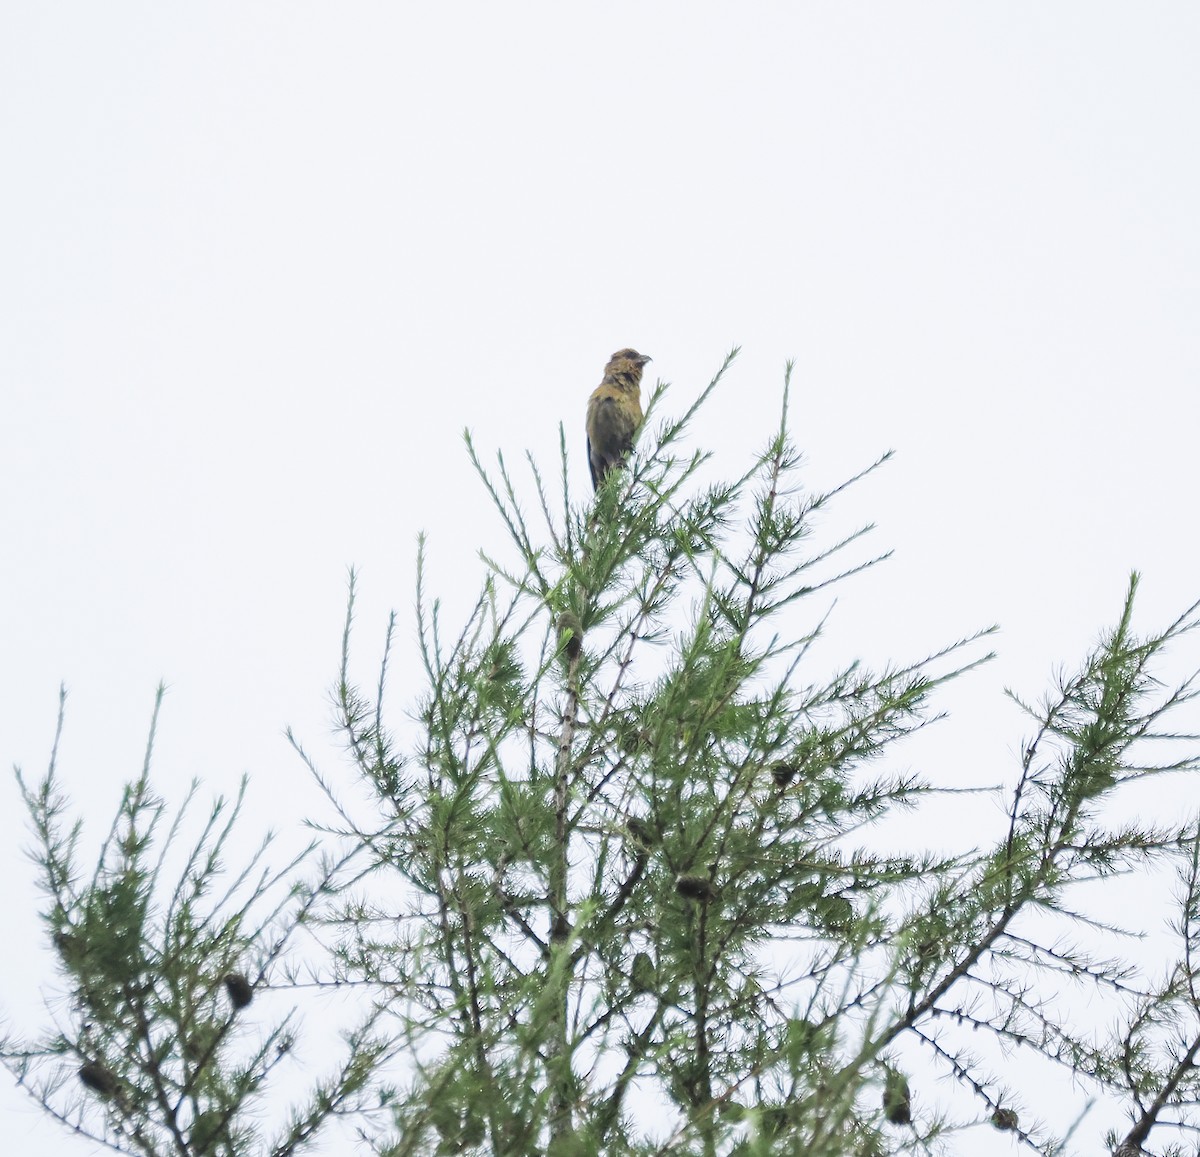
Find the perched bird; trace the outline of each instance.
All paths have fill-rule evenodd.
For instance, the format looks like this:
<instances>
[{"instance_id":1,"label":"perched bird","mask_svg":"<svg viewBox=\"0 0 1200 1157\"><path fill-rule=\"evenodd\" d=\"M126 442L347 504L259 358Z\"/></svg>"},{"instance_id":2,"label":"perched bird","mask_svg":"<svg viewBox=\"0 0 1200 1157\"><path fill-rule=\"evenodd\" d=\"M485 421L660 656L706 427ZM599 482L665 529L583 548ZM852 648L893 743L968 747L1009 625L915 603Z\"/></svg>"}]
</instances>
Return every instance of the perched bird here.
<instances>
[{"instance_id":1,"label":"perched bird","mask_svg":"<svg viewBox=\"0 0 1200 1157\"><path fill-rule=\"evenodd\" d=\"M641 422L643 415L640 403L640 384L644 365L652 359L627 347L616 352L607 364L602 382L591 395L588 404L586 426L589 463L594 486L597 490L608 472L621 464L632 448L634 434Z\"/></svg>"}]
</instances>

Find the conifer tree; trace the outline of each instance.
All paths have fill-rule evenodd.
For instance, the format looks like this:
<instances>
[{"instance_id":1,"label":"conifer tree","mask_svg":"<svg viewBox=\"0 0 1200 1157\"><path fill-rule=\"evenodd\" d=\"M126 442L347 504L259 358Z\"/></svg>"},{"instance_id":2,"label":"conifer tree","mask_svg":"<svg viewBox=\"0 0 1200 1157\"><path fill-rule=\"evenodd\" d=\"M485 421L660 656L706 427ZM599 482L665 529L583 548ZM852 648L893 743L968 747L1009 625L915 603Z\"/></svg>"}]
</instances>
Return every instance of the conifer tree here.
<instances>
[{"instance_id":1,"label":"conifer tree","mask_svg":"<svg viewBox=\"0 0 1200 1157\"><path fill-rule=\"evenodd\" d=\"M35 835L34 853L47 903L42 912L58 967L70 990L68 1013L37 1043L7 1038L0 1044L4 1061L23 1086L66 1126L122 1152L193 1157L236 1157L253 1151L287 1157L302 1150L332 1119L368 1114L387 1093L375 1084L380 1064L390 1051L385 1039L373 1031L373 1015L346 1033L346 1054L332 1073L307 1079L308 1093L268 1134L261 1125L265 1089L288 1063L299 1034L294 1011L262 1010L258 996L274 971L283 980L292 943L340 865L328 862L311 885L301 872L313 848L273 871L264 862L268 838L230 880L225 864L247 783L234 801L217 799L189 845L187 820L197 789L195 782L163 832L170 811L152 789L150 771L163 688L159 687L142 773L126 787L93 871L87 875L79 848L82 824L65 822L68 804L57 783L57 753L64 720L65 694L60 695L59 723L48 772L36 787L17 778Z\"/></svg>"},{"instance_id":2,"label":"conifer tree","mask_svg":"<svg viewBox=\"0 0 1200 1157\"><path fill-rule=\"evenodd\" d=\"M490 470L467 449L510 537L508 555L486 559L481 594L462 624L449 628L418 567L417 652L427 687L411 711L388 701L394 616L369 691L352 674L352 584L334 705L356 790L293 743L327 793L333 813L318 825L327 850L263 877L244 870L228 894L209 901L230 828L218 806L177 885L165 887L151 856L162 811L145 775L128 790L98 872L83 885L52 774L25 794L40 845L50 935L77 996L72 1018L39 1050L7 1041L8 1064L54 1114L125 1151L152 1154L289 1154L314 1141L329 1120L352 1119L362 1152L400 1155L805 1154L816 1157L969 1150L972 1129L1004 1134L1032 1153L1094 1152L1099 1139L1037 1121L1025 1104L1034 1082L1058 1067L1088 1096L1122 1101L1129 1126L1104 1138L1108 1152L1174 1151L1199 1124L1200 831L1192 814L1169 826L1132 821L1141 784L1169 771L1194 784L1196 740L1170 721L1195 692L1158 681L1162 650L1198 625L1196 605L1158 633L1134 633L1135 575L1114 626L1042 702L1016 700L1031 721L996 829L913 854L880 851L876 824L900 812L917 820L936 787L896 765L895 746L941 716L941 688L987 660L984 631L880 670L819 659L835 645L828 592L884 560L863 552L866 528L821 544L815 516L887 458L830 492L806 492L788 431L786 383L778 429L741 477L706 484L707 456L682 448L688 427L734 356L681 419L661 421L656 390L635 456L583 503L571 499L565 438L560 487L553 491L531 461L532 518L503 458ZM286 1015L248 1048L237 1030L264 984L283 990L298 976L293 933L317 931L324 958L305 957L325 985L359 992L366 1010L340 1068L273 1138L256 1126L274 1067L292 1039ZM1136 871L1161 887L1163 869L1177 874L1179 907L1170 967L1154 970L1125 959L1106 913L1087 907L1089 883ZM1080 1019L1067 997L1082 994L1106 1015Z\"/></svg>"}]
</instances>

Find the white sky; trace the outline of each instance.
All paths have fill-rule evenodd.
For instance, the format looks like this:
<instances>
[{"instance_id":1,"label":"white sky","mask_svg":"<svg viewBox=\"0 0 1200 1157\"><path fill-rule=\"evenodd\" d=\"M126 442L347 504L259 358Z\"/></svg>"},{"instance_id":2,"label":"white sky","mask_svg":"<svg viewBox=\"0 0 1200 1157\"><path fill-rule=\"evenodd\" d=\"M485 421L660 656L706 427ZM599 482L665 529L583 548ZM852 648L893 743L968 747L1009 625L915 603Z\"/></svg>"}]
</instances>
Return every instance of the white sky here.
<instances>
[{"instance_id":1,"label":"white sky","mask_svg":"<svg viewBox=\"0 0 1200 1157\"><path fill-rule=\"evenodd\" d=\"M289 723L317 747L326 736L348 565L362 568L359 653L368 672L390 607L401 615L397 689L418 687L411 649L415 534L429 531L432 584L454 618L478 590L477 547L500 543L498 523L464 456L462 428L515 463L527 448L553 473L560 420L568 430L579 497L588 491L582 408L610 352L628 344L654 355L649 372L673 383L666 410L680 412L737 343L745 351L695 431L731 475L774 429L784 360L797 359L792 421L815 487L834 483L892 447L897 460L829 516L829 535L871 519L896 560L842 592L830 660L909 658L996 620L1001 658L959 695L927 769L943 782L994 782L1011 773L1023 725L998 694L1009 683L1035 696L1116 617L1130 568L1145 571L1140 623L1160 627L1200 594L1193 512L1200 342L1200 8L1190 3L495 4L9 3L0 13L0 757L38 775L49 752L60 680L71 690L61 772L99 834L140 761L156 682L170 683L156 763L160 788L172 797L195 775L217 792L252 774L250 819L293 831L317 800L281 733ZM58 988L37 924L24 818L13 785L3 797L6 1010L14 1017ZM5 1085L0 1095L9 1147L28 1156L88 1153Z\"/></svg>"}]
</instances>

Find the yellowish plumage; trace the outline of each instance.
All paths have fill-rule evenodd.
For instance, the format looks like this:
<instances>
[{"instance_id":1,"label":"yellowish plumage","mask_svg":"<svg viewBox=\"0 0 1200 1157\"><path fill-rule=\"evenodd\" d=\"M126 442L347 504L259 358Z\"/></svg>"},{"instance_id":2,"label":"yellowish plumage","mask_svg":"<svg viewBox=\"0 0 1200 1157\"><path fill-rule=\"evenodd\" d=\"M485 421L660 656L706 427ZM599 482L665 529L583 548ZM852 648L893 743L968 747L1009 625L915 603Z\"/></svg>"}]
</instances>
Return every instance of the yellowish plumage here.
<instances>
[{"instance_id":1,"label":"yellowish plumage","mask_svg":"<svg viewBox=\"0 0 1200 1157\"><path fill-rule=\"evenodd\" d=\"M589 463L594 486L597 490L609 471L621 465L632 448L634 436L643 418L640 402L640 384L644 365L652 359L627 347L615 353L607 364L602 382L593 392L588 403L586 425Z\"/></svg>"}]
</instances>

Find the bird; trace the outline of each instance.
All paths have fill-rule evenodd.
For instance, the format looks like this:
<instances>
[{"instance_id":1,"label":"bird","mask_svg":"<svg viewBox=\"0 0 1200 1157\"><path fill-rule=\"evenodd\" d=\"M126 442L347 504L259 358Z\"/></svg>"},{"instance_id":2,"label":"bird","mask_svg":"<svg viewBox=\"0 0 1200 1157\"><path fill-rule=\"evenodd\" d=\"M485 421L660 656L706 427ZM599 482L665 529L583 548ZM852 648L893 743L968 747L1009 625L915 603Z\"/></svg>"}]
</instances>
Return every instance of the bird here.
<instances>
[{"instance_id":1,"label":"bird","mask_svg":"<svg viewBox=\"0 0 1200 1157\"><path fill-rule=\"evenodd\" d=\"M630 348L624 348L613 354L606 366L602 382L592 393L588 402L586 424L588 457L593 484L597 491L610 470L622 464L632 448L634 435L643 418L640 402L640 384L644 366L652 359Z\"/></svg>"}]
</instances>

